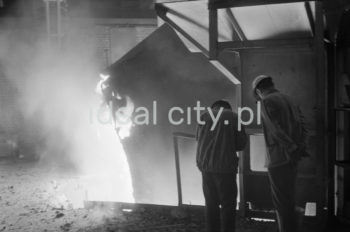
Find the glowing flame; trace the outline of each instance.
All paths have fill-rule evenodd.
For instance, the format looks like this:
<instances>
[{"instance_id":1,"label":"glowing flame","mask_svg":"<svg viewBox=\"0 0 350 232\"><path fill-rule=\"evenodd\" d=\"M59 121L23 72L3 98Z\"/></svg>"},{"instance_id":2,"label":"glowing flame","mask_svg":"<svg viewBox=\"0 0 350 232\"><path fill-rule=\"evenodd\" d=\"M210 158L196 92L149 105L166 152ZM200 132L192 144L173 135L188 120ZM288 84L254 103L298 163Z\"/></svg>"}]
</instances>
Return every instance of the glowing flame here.
<instances>
[{"instance_id":1,"label":"glowing flame","mask_svg":"<svg viewBox=\"0 0 350 232\"><path fill-rule=\"evenodd\" d=\"M106 101L103 90L109 86L106 82L110 76L101 76L101 80L97 84L96 91L103 100L100 104L96 101L95 108L100 108L95 112L100 112L98 119L91 123L82 125L82 130L87 133L82 134L81 130L74 129L77 133L77 141L74 140L78 154L84 155L76 161L81 167L84 174L67 181L61 185L61 189L54 187L57 191L56 197L51 203L58 208L64 207L81 208L84 206L84 201L113 201L134 203L132 179L126 154L120 139L130 136L130 131L133 125L131 118L134 108L134 104L130 97L126 97L124 102L117 92L111 91L107 92L112 95L108 99L116 100L124 103L124 106L113 107L113 105Z\"/></svg>"},{"instance_id":2,"label":"glowing flame","mask_svg":"<svg viewBox=\"0 0 350 232\"><path fill-rule=\"evenodd\" d=\"M99 74L99 75L103 82L104 81L105 81L109 79L110 77L110 75L106 74L101 74L103 73Z\"/></svg>"},{"instance_id":3,"label":"glowing flame","mask_svg":"<svg viewBox=\"0 0 350 232\"><path fill-rule=\"evenodd\" d=\"M113 118L113 124L109 123L98 123L96 126L99 145L101 166L96 173L90 176L86 177L87 190L87 200L94 201L107 201L134 202L132 182L128 161L121 140L129 136L132 125L131 117L134 109L134 104L130 97L126 97L126 106L115 109L114 110L111 104L105 102L99 107L107 107L110 109L104 111L107 118ZM108 79L110 75L100 75L101 79L98 83L96 88L96 92L103 96L103 89L107 86L105 83ZM112 97L118 99L120 98L119 94L112 91ZM111 117L113 113L115 117Z\"/></svg>"},{"instance_id":4,"label":"glowing flame","mask_svg":"<svg viewBox=\"0 0 350 232\"><path fill-rule=\"evenodd\" d=\"M97 129L98 129L99 146L101 151L100 157L101 163L100 162L101 167L97 169L97 173L87 177L87 187L88 191L87 198L91 201L107 201L134 202L133 194L132 181L128 161L122 144L114 129L111 125L104 125L100 124Z\"/></svg>"},{"instance_id":5,"label":"glowing flame","mask_svg":"<svg viewBox=\"0 0 350 232\"><path fill-rule=\"evenodd\" d=\"M134 104L131 99L130 97L126 96L126 106L124 107L122 107L116 111L115 116L116 120L115 127L117 131L120 138L123 139L130 136L130 131L133 125L131 118L134 110Z\"/></svg>"}]
</instances>

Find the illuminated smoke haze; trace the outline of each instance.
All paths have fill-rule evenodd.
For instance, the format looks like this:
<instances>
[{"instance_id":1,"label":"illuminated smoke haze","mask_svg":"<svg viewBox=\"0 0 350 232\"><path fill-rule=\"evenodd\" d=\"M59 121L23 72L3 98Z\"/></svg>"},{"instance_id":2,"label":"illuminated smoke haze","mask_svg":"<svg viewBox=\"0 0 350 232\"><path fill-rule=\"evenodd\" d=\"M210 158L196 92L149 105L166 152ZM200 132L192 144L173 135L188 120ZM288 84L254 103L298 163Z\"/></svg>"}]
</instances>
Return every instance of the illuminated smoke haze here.
<instances>
[{"instance_id":1,"label":"illuminated smoke haze","mask_svg":"<svg viewBox=\"0 0 350 232\"><path fill-rule=\"evenodd\" d=\"M77 201L88 200L97 200L133 202L131 177L126 156L122 145L115 133L111 124L101 124L96 116L97 111L100 104L100 96L96 94L95 88L99 79L98 74L103 66L97 45L97 41L92 30L88 30L73 23L69 25L67 36L64 39L64 45L60 50L48 45L44 30L30 29L16 30L18 24L10 21L2 25L3 29L0 34L0 61L3 75L16 91L16 104L11 106L21 118L17 135L21 152L25 156L36 156L42 164L49 165L78 173L84 186L84 195ZM81 206L81 201L75 203ZM94 25L89 25L92 29Z\"/></svg>"}]
</instances>

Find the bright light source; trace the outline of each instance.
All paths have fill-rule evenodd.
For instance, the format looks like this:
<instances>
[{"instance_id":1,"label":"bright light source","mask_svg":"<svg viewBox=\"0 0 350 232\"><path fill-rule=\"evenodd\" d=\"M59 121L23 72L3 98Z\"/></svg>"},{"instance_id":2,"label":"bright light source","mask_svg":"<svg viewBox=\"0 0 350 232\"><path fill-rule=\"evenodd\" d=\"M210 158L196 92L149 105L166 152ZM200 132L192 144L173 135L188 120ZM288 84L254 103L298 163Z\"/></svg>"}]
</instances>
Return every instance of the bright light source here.
<instances>
[{"instance_id":1,"label":"bright light source","mask_svg":"<svg viewBox=\"0 0 350 232\"><path fill-rule=\"evenodd\" d=\"M116 123L104 123L98 120L97 123L92 124L96 133L97 141L94 141L96 149L96 159L91 168L90 175L85 176L84 180L86 191L86 200L91 201L114 201L134 203L132 180L128 161L121 139L130 135L131 125L125 123L116 127ZM124 107L121 115L116 115L117 119L122 120L118 117L123 117L124 122L131 114L134 105L131 99L127 97L127 106ZM96 89L100 89L101 85L103 85L103 80L100 80ZM110 76L99 74L102 79L106 80ZM104 104L103 107L109 107L109 104ZM111 114L111 109L105 112ZM97 105L96 105L96 107L102 107Z\"/></svg>"},{"instance_id":2,"label":"bright light source","mask_svg":"<svg viewBox=\"0 0 350 232\"><path fill-rule=\"evenodd\" d=\"M273 219L259 218L251 218L252 220L266 222L275 222L275 220Z\"/></svg>"},{"instance_id":3,"label":"bright light source","mask_svg":"<svg viewBox=\"0 0 350 232\"><path fill-rule=\"evenodd\" d=\"M110 75L106 74L108 75L100 73L99 75L102 80L105 81L108 79L109 79Z\"/></svg>"},{"instance_id":4,"label":"bright light source","mask_svg":"<svg viewBox=\"0 0 350 232\"><path fill-rule=\"evenodd\" d=\"M130 209L122 209L123 212L132 212L134 210Z\"/></svg>"},{"instance_id":5,"label":"bright light source","mask_svg":"<svg viewBox=\"0 0 350 232\"><path fill-rule=\"evenodd\" d=\"M308 202L306 203L305 216L315 216L317 215L316 208L317 210L317 206L315 202Z\"/></svg>"}]
</instances>

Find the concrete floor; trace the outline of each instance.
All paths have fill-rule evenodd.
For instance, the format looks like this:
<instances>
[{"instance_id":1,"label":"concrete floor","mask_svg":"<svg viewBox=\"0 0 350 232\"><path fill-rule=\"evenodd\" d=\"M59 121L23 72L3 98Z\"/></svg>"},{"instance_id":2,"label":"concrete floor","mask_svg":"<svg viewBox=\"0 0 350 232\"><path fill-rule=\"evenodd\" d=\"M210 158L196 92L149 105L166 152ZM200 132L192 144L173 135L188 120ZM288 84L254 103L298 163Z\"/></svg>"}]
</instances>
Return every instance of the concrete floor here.
<instances>
[{"instance_id":1,"label":"concrete floor","mask_svg":"<svg viewBox=\"0 0 350 232\"><path fill-rule=\"evenodd\" d=\"M191 232L202 231L204 226L203 210L180 210L176 207L161 207L141 205L137 205L133 207L129 204L127 207L112 203L96 204L89 203L81 207L74 206L64 195L68 185L76 192L80 190L75 186L79 186L78 179L74 173L68 173L57 167L39 162L31 162L23 160L13 159L0 159L0 231L30 232L49 231L81 231L79 232L92 231L100 232L109 231L129 232L136 231L165 231L176 232L187 231ZM239 217L237 219L237 232L276 232L276 223L258 222ZM311 225L306 225L303 231L323 231L312 229ZM348 228L338 231L349 231Z\"/></svg>"},{"instance_id":2,"label":"concrete floor","mask_svg":"<svg viewBox=\"0 0 350 232\"><path fill-rule=\"evenodd\" d=\"M69 200L63 197L64 190L66 186L76 186L80 183L74 183L77 179L73 173L68 174L61 171L59 167L54 167L38 162L29 162L24 160L4 159L0 159L0 206L1 210L0 219L0 231L30 232L51 231L99 231L97 232L109 231L203 231L203 226L204 220L202 212L179 211L174 207L147 207L139 206L131 211L124 211L112 204L96 205L83 208L75 208L70 204ZM242 218L238 218L238 232L268 232L274 225L267 223L249 222Z\"/></svg>"}]
</instances>

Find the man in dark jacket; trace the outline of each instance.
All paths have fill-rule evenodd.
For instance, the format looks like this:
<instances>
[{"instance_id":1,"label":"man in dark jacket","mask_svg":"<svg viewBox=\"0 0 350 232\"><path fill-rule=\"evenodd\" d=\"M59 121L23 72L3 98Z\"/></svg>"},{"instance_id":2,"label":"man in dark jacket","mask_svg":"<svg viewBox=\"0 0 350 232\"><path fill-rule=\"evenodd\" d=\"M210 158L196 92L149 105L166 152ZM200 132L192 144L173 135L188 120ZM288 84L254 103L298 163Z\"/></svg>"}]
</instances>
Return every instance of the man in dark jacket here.
<instances>
[{"instance_id":1,"label":"man in dark jacket","mask_svg":"<svg viewBox=\"0 0 350 232\"><path fill-rule=\"evenodd\" d=\"M255 78L253 82L253 90L257 100L261 101L262 119L266 145L267 146L266 165L270 182L273 203L276 210L279 232L296 232L295 199L295 185L297 170L297 162L303 156L307 156L305 142L306 135L303 122L303 118L298 107L292 103L288 96L284 95L275 89L271 76L262 75Z\"/></svg>"},{"instance_id":2,"label":"man in dark jacket","mask_svg":"<svg viewBox=\"0 0 350 232\"><path fill-rule=\"evenodd\" d=\"M243 149L246 143L246 136L243 127L241 131L237 131L237 115L232 110L230 104L226 101L220 100L215 102L209 110L201 115L201 119L202 123L198 125L197 132L197 140L198 142L196 159L198 168L202 173L203 187L203 191L205 199L206 223L207 232L221 231L224 232L235 232L235 222L237 190L236 178L238 163L238 158L236 152ZM217 124L213 128L213 116L219 116Z\"/></svg>"}]
</instances>

